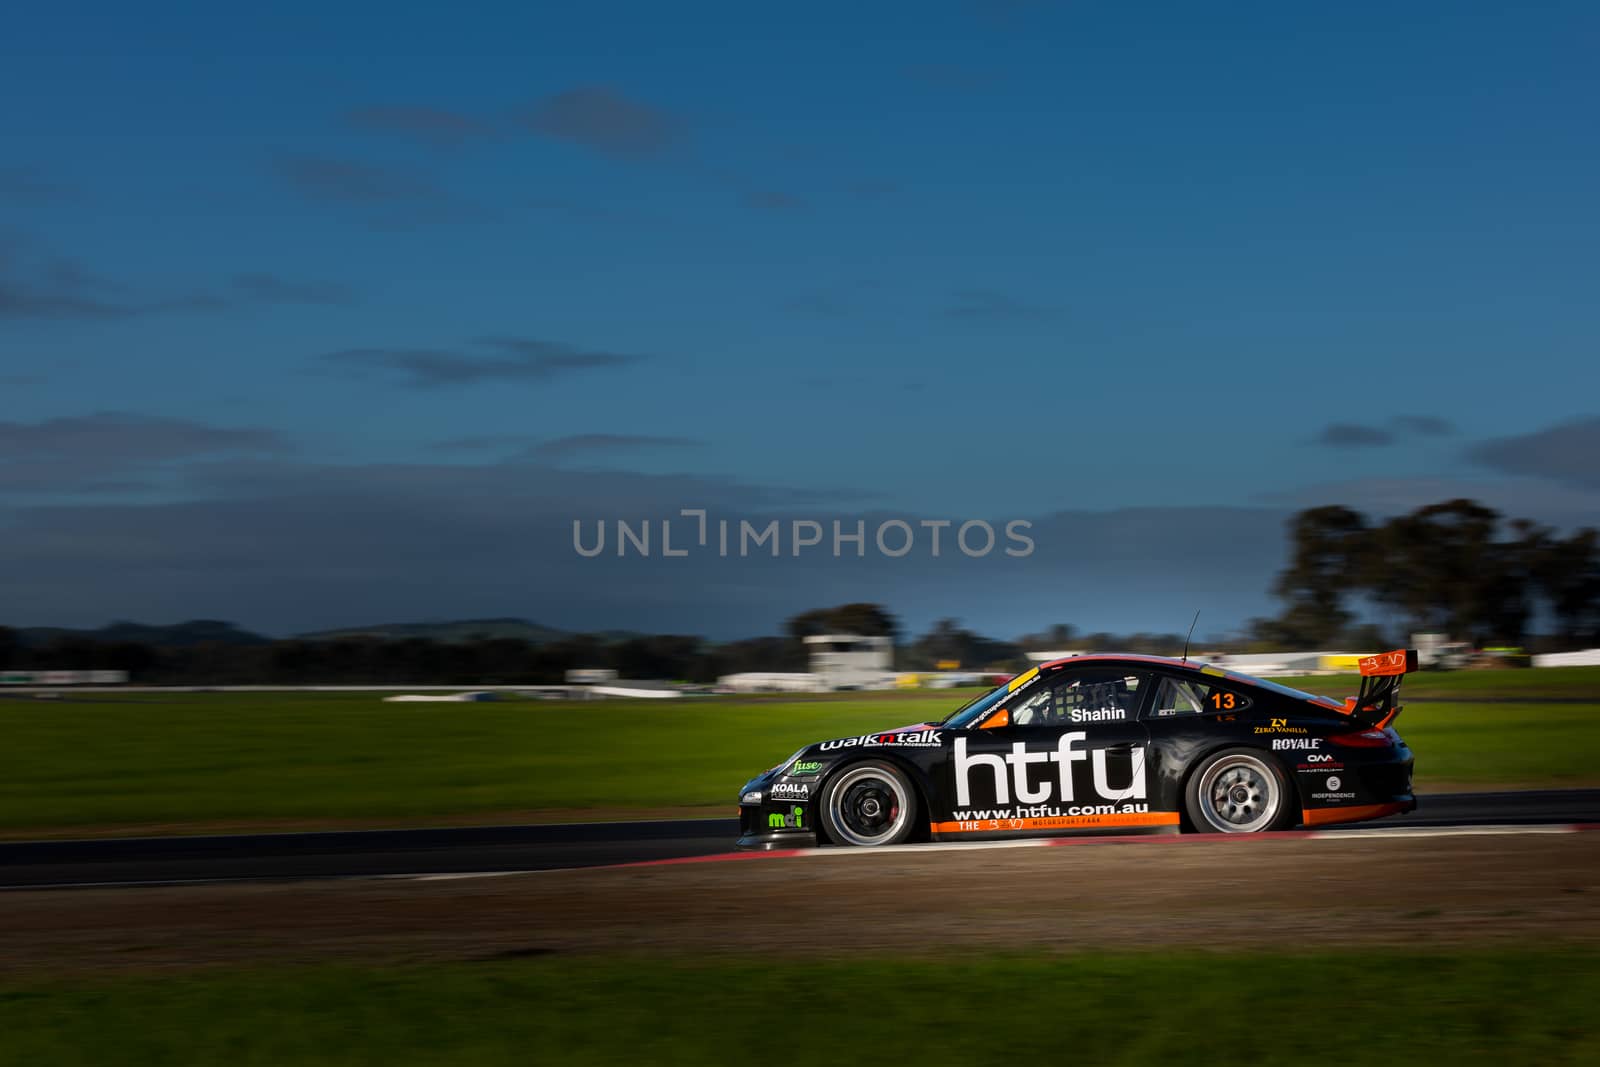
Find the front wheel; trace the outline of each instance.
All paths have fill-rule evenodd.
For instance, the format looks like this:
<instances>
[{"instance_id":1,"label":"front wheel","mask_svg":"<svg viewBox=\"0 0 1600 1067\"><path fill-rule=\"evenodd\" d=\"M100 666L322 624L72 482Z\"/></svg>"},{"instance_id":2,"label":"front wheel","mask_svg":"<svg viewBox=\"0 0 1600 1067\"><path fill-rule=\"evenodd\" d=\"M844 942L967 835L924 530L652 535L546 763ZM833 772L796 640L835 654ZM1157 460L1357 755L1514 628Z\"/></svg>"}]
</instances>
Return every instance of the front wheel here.
<instances>
[{"instance_id":1,"label":"front wheel","mask_svg":"<svg viewBox=\"0 0 1600 1067\"><path fill-rule=\"evenodd\" d=\"M832 840L842 845L870 847L898 844L908 840L913 830L917 803L915 791L903 772L891 764L881 761L868 761L848 766L824 787L819 804L824 827Z\"/></svg>"},{"instance_id":2,"label":"front wheel","mask_svg":"<svg viewBox=\"0 0 1600 1067\"><path fill-rule=\"evenodd\" d=\"M1239 748L1222 751L1206 759L1189 778L1185 794L1187 810L1194 830L1205 833L1253 833L1286 828L1294 824L1296 813L1291 801L1292 790L1284 772L1275 759L1256 750Z\"/></svg>"}]
</instances>

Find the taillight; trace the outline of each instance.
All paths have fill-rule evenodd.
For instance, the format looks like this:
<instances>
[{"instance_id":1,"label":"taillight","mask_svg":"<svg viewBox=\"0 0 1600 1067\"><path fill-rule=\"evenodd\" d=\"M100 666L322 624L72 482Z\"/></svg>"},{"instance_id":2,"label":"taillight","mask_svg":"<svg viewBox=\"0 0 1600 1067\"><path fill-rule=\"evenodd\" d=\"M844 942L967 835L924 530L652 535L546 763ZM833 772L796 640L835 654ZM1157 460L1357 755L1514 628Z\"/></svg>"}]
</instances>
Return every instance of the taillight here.
<instances>
[{"instance_id":1,"label":"taillight","mask_svg":"<svg viewBox=\"0 0 1600 1067\"><path fill-rule=\"evenodd\" d=\"M1393 743L1393 739L1388 731L1380 729L1372 729L1355 733L1335 735L1328 737L1329 742L1345 747L1368 748L1390 747Z\"/></svg>"}]
</instances>

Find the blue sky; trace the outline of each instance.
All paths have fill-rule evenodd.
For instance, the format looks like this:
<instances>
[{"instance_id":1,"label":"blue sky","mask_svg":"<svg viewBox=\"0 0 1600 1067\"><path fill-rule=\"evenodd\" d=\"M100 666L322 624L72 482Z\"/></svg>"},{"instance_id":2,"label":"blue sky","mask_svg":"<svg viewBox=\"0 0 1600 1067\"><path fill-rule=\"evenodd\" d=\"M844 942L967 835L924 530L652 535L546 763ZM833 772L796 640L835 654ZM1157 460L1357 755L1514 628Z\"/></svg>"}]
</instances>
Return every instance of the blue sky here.
<instances>
[{"instance_id":1,"label":"blue sky","mask_svg":"<svg viewBox=\"0 0 1600 1067\"><path fill-rule=\"evenodd\" d=\"M1065 620L1087 628L1170 629L1195 600L1217 605L1219 628L1264 610L1283 515L1313 503L1395 512L1461 494L1561 526L1600 520L1595 211L1598 10L1587 4L1130 5L999 2L916 5L478 5L469 10L281 4L246 12L207 5L61 5L12 15L0 55L0 463L0 618L15 624L213 615L276 631L398 618L518 613L547 623L734 634L767 630L821 594L887 600L915 627L949 614L1006 635ZM675 514L688 494L744 513L1066 518L1046 559L908 574L882 561L835 570L591 569L577 585L558 528L571 519ZM1197 559L1182 508L1204 521L1223 508L1254 551ZM1176 509L1147 542L1100 539L1149 509ZM316 547L318 517L369 531L360 544ZM477 485L470 510L450 486Z\"/></svg>"}]
</instances>

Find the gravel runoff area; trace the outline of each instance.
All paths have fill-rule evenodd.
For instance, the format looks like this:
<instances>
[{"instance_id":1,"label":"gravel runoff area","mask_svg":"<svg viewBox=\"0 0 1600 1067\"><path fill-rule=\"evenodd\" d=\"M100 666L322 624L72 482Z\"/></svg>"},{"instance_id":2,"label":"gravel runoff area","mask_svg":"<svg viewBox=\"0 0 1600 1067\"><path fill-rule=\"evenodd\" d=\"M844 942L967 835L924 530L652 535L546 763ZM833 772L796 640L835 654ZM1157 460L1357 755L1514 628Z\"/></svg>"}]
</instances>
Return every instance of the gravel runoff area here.
<instances>
[{"instance_id":1,"label":"gravel runoff area","mask_svg":"<svg viewBox=\"0 0 1600 1067\"><path fill-rule=\"evenodd\" d=\"M1600 831L1515 833L1397 834L1354 838L1180 839L1076 843L1066 847L839 854L483 876L5 892L0 898L0 974L67 974L269 962L341 961L354 963L490 959L542 954L751 953L828 959L858 952L933 954L945 949L1036 950L1284 947L1299 949L1381 943L1442 947L1469 944L1600 943Z\"/></svg>"}]
</instances>

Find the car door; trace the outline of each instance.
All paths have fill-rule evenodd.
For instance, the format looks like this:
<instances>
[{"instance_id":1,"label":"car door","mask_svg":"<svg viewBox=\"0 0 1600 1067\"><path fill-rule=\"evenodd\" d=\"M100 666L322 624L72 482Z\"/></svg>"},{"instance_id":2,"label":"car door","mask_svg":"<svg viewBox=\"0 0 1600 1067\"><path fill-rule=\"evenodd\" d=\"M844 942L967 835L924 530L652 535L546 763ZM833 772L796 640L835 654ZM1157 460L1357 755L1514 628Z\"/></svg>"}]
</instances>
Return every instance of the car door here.
<instances>
[{"instance_id":1,"label":"car door","mask_svg":"<svg viewBox=\"0 0 1600 1067\"><path fill-rule=\"evenodd\" d=\"M958 731L952 740L942 782L946 808L931 826L936 835L962 837L1050 834L1071 830L1119 830L1151 824L1146 775L1147 731L1138 716L1149 692L1148 674L1120 667L1070 668L1044 675L1008 698L975 729Z\"/></svg>"}]
</instances>

